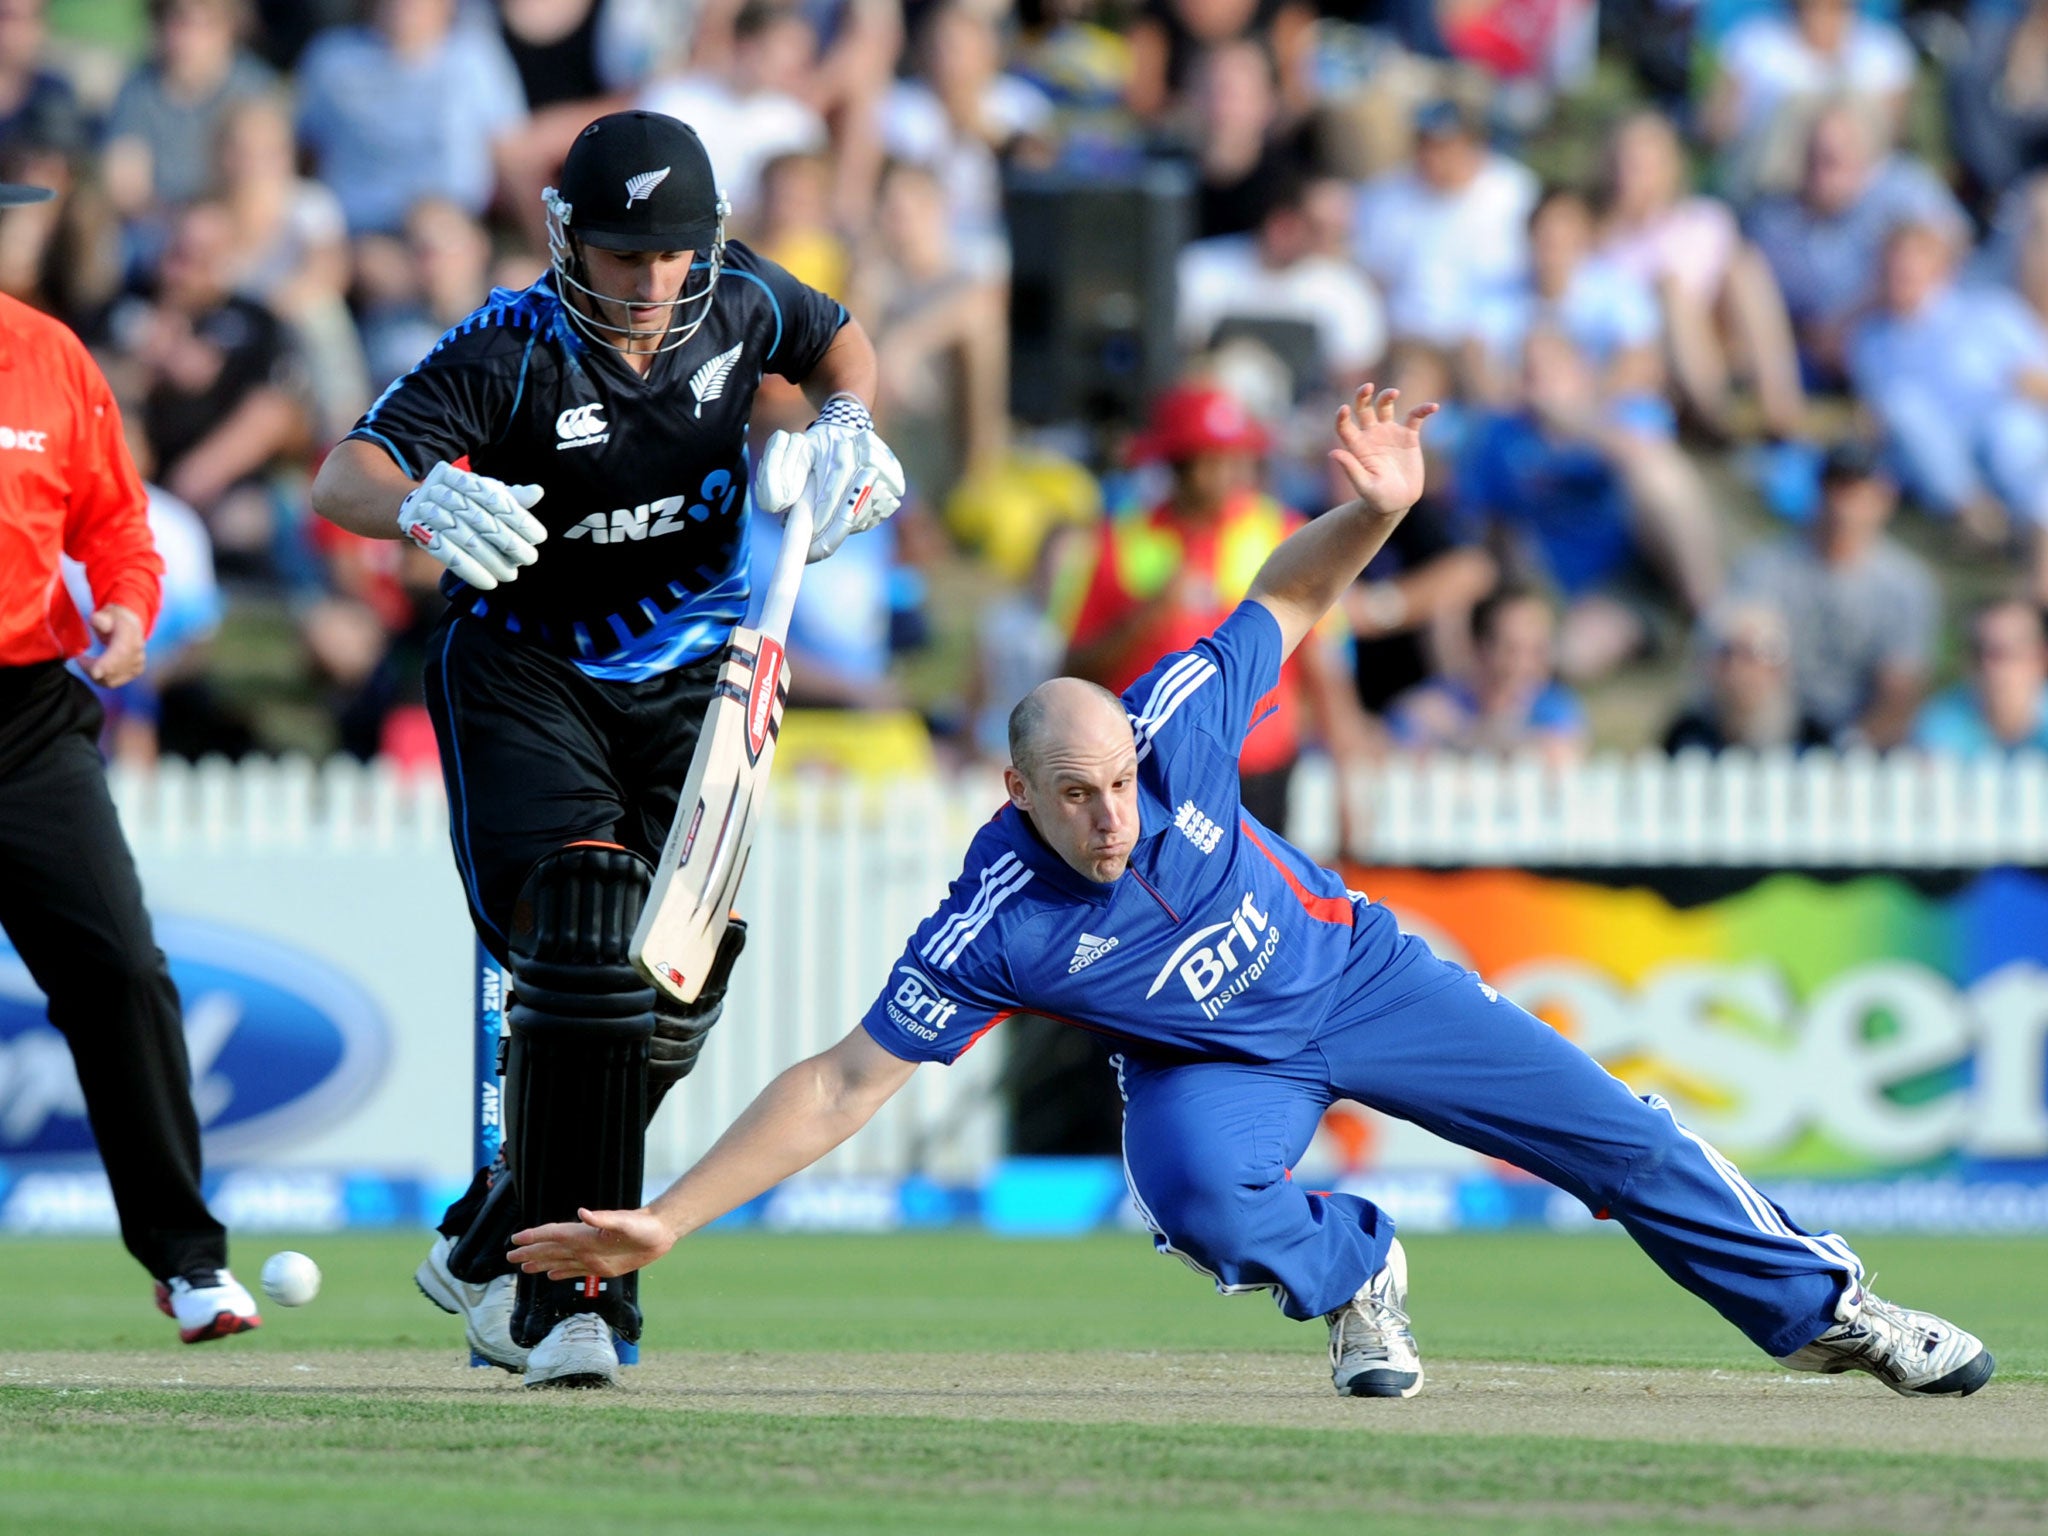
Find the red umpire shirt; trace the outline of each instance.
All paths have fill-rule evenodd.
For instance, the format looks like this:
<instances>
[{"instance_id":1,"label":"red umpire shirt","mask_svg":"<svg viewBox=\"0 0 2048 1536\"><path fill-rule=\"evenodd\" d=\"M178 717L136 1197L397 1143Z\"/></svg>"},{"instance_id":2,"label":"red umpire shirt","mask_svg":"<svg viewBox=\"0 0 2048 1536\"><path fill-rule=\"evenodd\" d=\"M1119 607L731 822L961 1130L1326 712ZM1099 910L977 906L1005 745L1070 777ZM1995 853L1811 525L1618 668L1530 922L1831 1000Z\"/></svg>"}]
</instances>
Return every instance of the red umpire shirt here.
<instances>
[{"instance_id":1,"label":"red umpire shirt","mask_svg":"<svg viewBox=\"0 0 2048 1536\"><path fill-rule=\"evenodd\" d=\"M59 568L61 553L84 565L97 606L120 604L137 613L147 634L157 615L164 564L155 549L146 520L146 495L123 437L118 407L102 374L79 339L63 324L14 299L0 294L0 668L68 658L87 649L90 631L67 593Z\"/></svg>"}]
</instances>

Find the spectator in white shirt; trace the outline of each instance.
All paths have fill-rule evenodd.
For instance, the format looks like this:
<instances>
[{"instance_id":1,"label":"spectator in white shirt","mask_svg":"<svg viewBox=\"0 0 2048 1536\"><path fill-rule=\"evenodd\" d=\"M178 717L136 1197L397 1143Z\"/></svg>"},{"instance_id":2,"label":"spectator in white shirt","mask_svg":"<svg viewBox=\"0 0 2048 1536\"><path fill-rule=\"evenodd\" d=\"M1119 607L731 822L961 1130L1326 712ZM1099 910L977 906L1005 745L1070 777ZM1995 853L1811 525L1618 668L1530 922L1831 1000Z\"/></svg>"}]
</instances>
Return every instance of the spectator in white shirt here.
<instances>
[{"instance_id":1,"label":"spectator in white shirt","mask_svg":"<svg viewBox=\"0 0 2048 1536\"><path fill-rule=\"evenodd\" d=\"M1002 210L1001 161L1015 154L1042 151L1049 143L1054 107L1040 88L1002 69L1002 39L987 8L970 0L942 0L928 14L919 33L918 76L897 82L883 101L882 140L890 158L921 164L933 171L944 188L960 257L972 270L997 279L1008 275L1008 242Z\"/></svg>"},{"instance_id":2,"label":"spectator in white shirt","mask_svg":"<svg viewBox=\"0 0 2048 1536\"><path fill-rule=\"evenodd\" d=\"M1906 156L1881 152L1862 117L1847 106L1825 110L1813 123L1808 143L1805 175L1797 195L1765 199L1748 213L1748 231L1774 272L1794 327L1802 368L1810 385L1838 385L1844 380L1848 334L1874 302L1884 243L1893 229L1906 221L1930 224L1965 242L1969 226L1960 205L1929 167Z\"/></svg>"},{"instance_id":3,"label":"spectator in white shirt","mask_svg":"<svg viewBox=\"0 0 2048 1536\"><path fill-rule=\"evenodd\" d=\"M807 98L809 78L817 62L818 37L810 21L795 7L772 0L748 0L732 21L732 55L721 73L698 70L651 83L638 105L680 119L699 133L736 216L747 218L758 199L761 172L769 161L785 154L821 151L829 142L825 120Z\"/></svg>"},{"instance_id":4,"label":"spectator in white shirt","mask_svg":"<svg viewBox=\"0 0 2048 1536\"><path fill-rule=\"evenodd\" d=\"M334 28L315 38L298 66L299 138L313 156L315 174L339 196L352 234L398 232L407 210L423 196L444 196L475 214L487 208L496 186L496 150L525 120L526 104L518 76L495 33L457 22L455 0L374 0L370 26Z\"/></svg>"},{"instance_id":5,"label":"spectator in white shirt","mask_svg":"<svg viewBox=\"0 0 2048 1536\"><path fill-rule=\"evenodd\" d=\"M1825 101L1848 101L1869 121L1887 147L1896 140L1916 67L1911 45L1896 25L1858 14L1855 0L1794 0L1789 13L1757 14L1735 24L1722 40L1715 58L1716 78L1703 114L1708 139L1723 150L1722 186L1740 202L1755 191L1786 191L1798 175L1798 146L1807 125Z\"/></svg>"},{"instance_id":6,"label":"spectator in white shirt","mask_svg":"<svg viewBox=\"0 0 2048 1536\"><path fill-rule=\"evenodd\" d=\"M1881 308L1853 337L1850 354L1851 376L1860 397L1876 413L1909 493L1986 541L2000 540L2011 521L2033 529L2037 592L2048 593L2048 331L2016 295L1999 287L1962 288L1952 282L1955 251L1944 230L1910 223L1894 231L1885 249Z\"/></svg>"},{"instance_id":7,"label":"spectator in white shirt","mask_svg":"<svg viewBox=\"0 0 2048 1536\"><path fill-rule=\"evenodd\" d=\"M1632 275L1592 253L1596 226L1587 200L1572 190L1554 189L1543 194L1529 218L1530 263L1526 275L1486 295L1473 309L1468 345L1473 351L1473 375L1487 382L1483 393L1498 404L1511 401L1518 386L1523 340L1539 327L1562 334L1596 373L1601 398L1613 414L1625 416L1645 430L1669 436L1671 414L1662 402L1661 317L1651 290Z\"/></svg>"},{"instance_id":8,"label":"spectator in white shirt","mask_svg":"<svg viewBox=\"0 0 2048 1536\"><path fill-rule=\"evenodd\" d=\"M1526 262L1526 223L1540 189L1532 171L1485 146L1475 122L1455 103L1441 101L1425 105L1415 117L1416 147L1413 167L1376 178L1364 187L1356 211L1356 253L1361 264L1378 285L1389 309L1394 336L1453 348L1467 335L1474 306L1487 292L1522 275Z\"/></svg>"},{"instance_id":9,"label":"spectator in white shirt","mask_svg":"<svg viewBox=\"0 0 2048 1536\"><path fill-rule=\"evenodd\" d=\"M1309 209L1312 185L1297 176L1278 186L1256 234L1201 240L1184 247L1177 265L1177 325L1183 344L1194 350L1208 346L1220 322L1231 319L1303 321L1314 327L1318 345L1320 382L1338 386L1368 377L1381 358L1386 344L1386 317L1379 295L1365 275L1351 264L1316 253Z\"/></svg>"},{"instance_id":10,"label":"spectator in white shirt","mask_svg":"<svg viewBox=\"0 0 2048 1536\"><path fill-rule=\"evenodd\" d=\"M1766 430L1783 439L1799 435L1806 409L1796 350L1783 296L1763 255L1744 238L1733 212L1722 200L1689 192L1684 147L1670 118L1649 109L1626 117L1609 141L1599 254L1653 291L1661 308L1668 361L1676 391L1695 419L1711 431L1727 432L1731 375L1739 365L1754 388Z\"/></svg>"}]
</instances>

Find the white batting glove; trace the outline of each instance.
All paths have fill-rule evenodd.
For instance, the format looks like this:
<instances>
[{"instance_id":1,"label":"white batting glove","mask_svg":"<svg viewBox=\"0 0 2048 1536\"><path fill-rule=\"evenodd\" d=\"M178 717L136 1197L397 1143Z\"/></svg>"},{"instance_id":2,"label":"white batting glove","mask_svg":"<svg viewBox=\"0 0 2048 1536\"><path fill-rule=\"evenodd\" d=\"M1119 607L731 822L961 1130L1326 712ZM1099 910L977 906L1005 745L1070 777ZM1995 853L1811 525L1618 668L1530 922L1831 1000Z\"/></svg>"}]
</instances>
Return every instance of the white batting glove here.
<instances>
[{"instance_id":1,"label":"white batting glove","mask_svg":"<svg viewBox=\"0 0 2048 1536\"><path fill-rule=\"evenodd\" d=\"M763 450L756 476L756 504L780 516L808 489L817 520L807 558L810 563L829 557L849 535L867 530L899 509L905 490L905 477L896 456L876 433L868 409L853 395L842 393L829 398L819 416L801 436L783 431L772 434Z\"/></svg>"},{"instance_id":2,"label":"white batting glove","mask_svg":"<svg viewBox=\"0 0 2048 1536\"><path fill-rule=\"evenodd\" d=\"M529 511L543 496L543 487L536 484L516 486L465 471L442 460L403 502L398 513L399 528L412 540L466 584L483 591L516 579L519 568L537 560L536 545L547 538L547 528Z\"/></svg>"}]
</instances>

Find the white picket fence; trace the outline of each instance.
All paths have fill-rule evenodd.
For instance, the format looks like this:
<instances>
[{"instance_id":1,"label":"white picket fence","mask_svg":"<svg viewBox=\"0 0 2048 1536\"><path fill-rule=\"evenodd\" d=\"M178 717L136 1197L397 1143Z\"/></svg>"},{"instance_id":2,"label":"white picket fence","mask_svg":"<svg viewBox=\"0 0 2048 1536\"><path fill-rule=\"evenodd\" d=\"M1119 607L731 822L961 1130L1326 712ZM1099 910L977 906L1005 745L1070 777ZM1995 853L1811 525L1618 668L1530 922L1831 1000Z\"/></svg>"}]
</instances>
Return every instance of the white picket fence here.
<instances>
[{"instance_id":1,"label":"white picket fence","mask_svg":"<svg viewBox=\"0 0 2048 1536\"><path fill-rule=\"evenodd\" d=\"M1560 773L1532 761L1442 760L1389 764L1347 786L1364 855L1373 863L1454 865L1614 863L1821 866L2048 864L2048 758L1967 763L1861 755L1728 756L1601 758ZM751 930L727 1015L697 1071L664 1111L649 1149L651 1174L686 1167L775 1072L844 1034L883 985L911 929L941 899L971 832L1001 804L1001 784L987 774L883 786L803 777L783 781L753 856L741 901ZM446 859L447 817L439 781L353 763L292 760L164 765L151 775L115 774L115 798L138 854L159 864L230 850L281 860L390 865L392 910L443 933L449 968L468 975L472 942L460 902L442 899L419 911L420 871ZM872 1126L825 1165L838 1174L969 1176L1001 1151L1002 1120L991 1091L1002 1057L1001 1031L951 1069L922 1072ZM1335 855L1338 786L1325 765L1306 763L1298 775L1291 837L1314 855ZM466 1016L446 1024L468 1036Z\"/></svg>"}]
</instances>

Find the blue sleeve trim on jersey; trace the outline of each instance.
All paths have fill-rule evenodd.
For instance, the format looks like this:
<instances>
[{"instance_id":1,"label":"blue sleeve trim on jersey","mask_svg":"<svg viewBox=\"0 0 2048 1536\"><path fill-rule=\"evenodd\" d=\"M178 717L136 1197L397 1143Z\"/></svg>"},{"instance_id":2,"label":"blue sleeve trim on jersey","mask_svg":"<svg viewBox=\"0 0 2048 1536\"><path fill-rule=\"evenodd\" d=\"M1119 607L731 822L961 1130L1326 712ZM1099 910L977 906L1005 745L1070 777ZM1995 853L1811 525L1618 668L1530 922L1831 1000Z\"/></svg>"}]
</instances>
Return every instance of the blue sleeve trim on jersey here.
<instances>
[{"instance_id":1,"label":"blue sleeve trim on jersey","mask_svg":"<svg viewBox=\"0 0 2048 1536\"><path fill-rule=\"evenodd\" d=\"M539 337L538 330L529 334L522 356L515 395L506 413L506 426L495 441L502 441L505 432L510 431L516 419L517 411L522 400L532 352Z\"/></svg>"},{"instance_id":2,"label":"blue sleeve trim on jersey","mask_svg":"<svg viewBox=\"0 0 2048 1536\"><path fill-rule=\"evenodd\" d=\"M349 438L372 441L383 448L407 477L416 480L421 478L411 468L403 454L390 439L365 425L358 427L348 434Z\"/></svg>"},{"instance_id":3,"label":"blue sleeve trim on jersey","mask_svg":"<svg viewBox=\"0 0 2048 1536\"><path fill-rule=\"evenodd\" d=\"M736 277L754 283L768 296L775 316L775 336L769 352L771 359L779 349L783 333L783 317L779 301L770 286L759 276L728 265L721 270L721 276ZM693 270L708 269L708 263L693 268Z\"/></svg>"}]
</instances>

